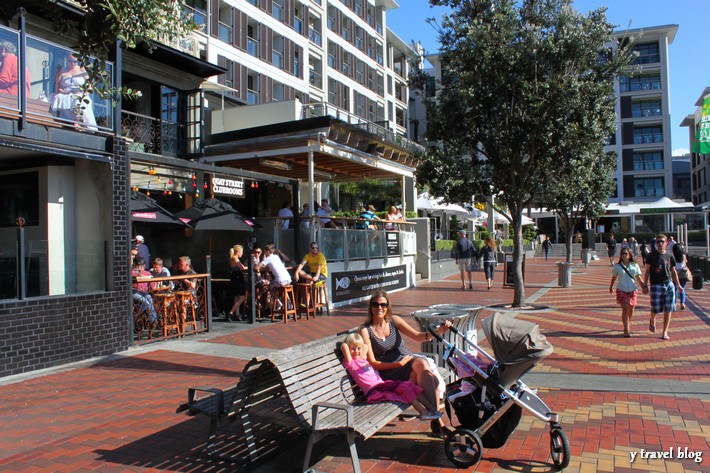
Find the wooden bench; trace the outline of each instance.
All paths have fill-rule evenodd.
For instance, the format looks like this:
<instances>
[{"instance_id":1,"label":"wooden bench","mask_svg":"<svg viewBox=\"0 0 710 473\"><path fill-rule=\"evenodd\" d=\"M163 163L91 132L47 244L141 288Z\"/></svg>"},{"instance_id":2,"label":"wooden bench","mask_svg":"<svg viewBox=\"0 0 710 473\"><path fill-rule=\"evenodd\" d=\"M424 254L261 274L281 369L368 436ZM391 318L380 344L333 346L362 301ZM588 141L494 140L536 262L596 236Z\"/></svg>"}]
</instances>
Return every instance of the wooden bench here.
<instances>
[{"instance_id":1,"label":"wooden bench","mask_svg":"<svg viewBox=\"0 0 710 473\"><path fill-rule=\"evenodd\" d=\"M245 432L247 445L252 445L249 450L250 461L254 461L259 453L256 442L249 432L250 410L255 407L281 397L288 401L282 416L296 421L302 430L310 434L304 462L304 471L308 468L314 443L323 437L335 434L345 434L348 443L354 471L361 472L355 443L357 437L369 438L408 408L409 404L393 403L367 404L365 395L352 381L341 363L341 353L337 344L344 339L345 334L339 334L275 352L263 357L254 358L245 368L237 385L225 391L208 387L193 387L188 389L188 402L178 407L178 412L186 410L192 415L203 414L211 418L207 446L208 453L214 454L215 438L219 427L238 418L241 422Z\"/></svg>"}]
</instances>

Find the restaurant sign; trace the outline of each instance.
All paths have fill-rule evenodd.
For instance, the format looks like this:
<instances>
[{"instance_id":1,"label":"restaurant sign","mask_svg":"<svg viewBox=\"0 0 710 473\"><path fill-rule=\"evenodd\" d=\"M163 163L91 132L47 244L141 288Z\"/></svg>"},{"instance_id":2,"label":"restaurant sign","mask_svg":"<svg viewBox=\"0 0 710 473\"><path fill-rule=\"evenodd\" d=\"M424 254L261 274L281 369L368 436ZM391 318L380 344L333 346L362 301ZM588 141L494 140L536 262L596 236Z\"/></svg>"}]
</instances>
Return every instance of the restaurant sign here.
<instances>
[{"instance_id":1,"label":"restaurant sign","mask_svg":"<svg viewBox=\"0 0 710 473\"><path fill-rule=\"evenodd\" d=\"M692 212L694 209L691 207L684 208L678 207L680 208L641 208L640 211L641 214L656 214L677 213Z\"/></svg>"},{"instance_id":2,"label":"restaurant sign","mask_svg":"<svg viewBox=\"0 0 710 473\"><path fill-rule=\"evenodd\" d=\"M219 177L213 174L211 181L212 195L221 195L241 198L245 198L244 187L244 180L242 179Z\"/></svg>"},{"instance_id":3,"label":"restaurant sign","mask_svg":"<svg viewBox=\"0 0 710 473\"><path fill-rule=\"evenodd\" d=\"M332 273L331 277L334 285L332 293L332 298L333 302L341 302L369 296L377 289L389 290L402 289L407 287L406 274L406 265L367 270Z\"/></svg>"}]
</instances>

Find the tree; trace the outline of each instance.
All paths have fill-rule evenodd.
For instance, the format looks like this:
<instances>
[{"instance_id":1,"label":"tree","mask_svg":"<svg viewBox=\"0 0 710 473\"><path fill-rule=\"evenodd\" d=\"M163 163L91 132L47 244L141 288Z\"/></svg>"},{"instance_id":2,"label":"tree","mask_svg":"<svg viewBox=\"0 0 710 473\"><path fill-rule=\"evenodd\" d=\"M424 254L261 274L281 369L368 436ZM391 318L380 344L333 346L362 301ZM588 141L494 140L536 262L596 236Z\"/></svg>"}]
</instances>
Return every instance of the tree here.
<instances>
[{"instance_id":1,"label":"tree","mask_svg":"<svg viewBox=\"0 0 710 473\"><path fill-rule=\"evenodd\" d=\"M426 182L436 194L455 201L472 194L492 196L508 208L507 217L513 228L515 285L513 307L525 305L525 294L522 275L522 213L535 199L541 184L547 182L552 170L560 168L558 160L570 158L569 150L578 146L585 151L593 148L588 139L601 149L607 128L596 122L597 113L587 113L589 109L607 108L613 112L613 93L592 96L600 82L611 88L614 78L628 62L626 47L613 47L610 43L613 27L606 19L605 10L600 9L583 16L572 8L570 0L430 0L430 5L450 7L451 13L444 16L439 27L441 78L434 101L427 105L427 139L439 141L440 146L428 152L418 172L418 179ZM589 128L590 133L570 132L570 123ZM412 82L413 88L426 80L420 74Z\"/></svg>"},{"instance_id":2,"label":"tree","mask_svg":"<svg viewBox=\"0 0 710 473\"><path fill-rule=\"evenodd\" d=\"M47 17L53 20L57 32L63 35L70 35L77 38L77 42L74 46L75 56L88 72L88 77L83 87L84 95L95 92L102 97L117 100L121 94L131 97L141 93L129 88L118 88L114 87L108 74L106 64L118 41L126 48L134 48L144 46L154 50L156 41L170 43L187 36L199 27L193 22L192 16L184 13L184 2L177 0L74 0L83 12L80 16L69 14L66 9L55 0L47 0L48 8Z\"/></svg>"}]
</instances>

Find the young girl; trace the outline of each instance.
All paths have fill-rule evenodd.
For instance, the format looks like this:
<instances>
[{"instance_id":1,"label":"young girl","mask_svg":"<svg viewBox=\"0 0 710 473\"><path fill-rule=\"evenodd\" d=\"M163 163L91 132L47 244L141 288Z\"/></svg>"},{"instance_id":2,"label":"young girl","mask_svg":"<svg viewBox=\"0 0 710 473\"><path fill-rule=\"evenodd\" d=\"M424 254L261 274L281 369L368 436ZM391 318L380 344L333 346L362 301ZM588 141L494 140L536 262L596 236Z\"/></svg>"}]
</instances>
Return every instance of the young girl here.
<instances>
[{"instance_id":1,"label":"young girl","mask_svg":"<svg viewBox=\"0 0 710 473\"><path fill-rule=\"evenodd\" d=\"M423 389L414 382L408 381L383 380L377 371L373 369L367 360L367 348L360 334L352 333L346 337L345 341L341 344L341 350L343 354L343 365L356 383L366 395L369 404L390 401L394 402L409 403L420 413L420 420L426 420L439 419L443 414L430 405L422 394ZM402 361L409 362L408 357Z\"/></svg>"},{"instance_id":2,"label":"young girl","mask_svg":"<svg viewBox=\"0 0 710 473\"><path fill-rule=\"evenodd\" d=\"M619 281L616 291L616 300L622 309L622 320L624 332L624 337L631 337L630 325L637 302L637 285L643 288L644 295L648 290L641 277L641 271L638 265L633 259L630 249L626 248L621 249L619 262L612 268L612 275L609 290L612 295L614 283L618 277Z\"/></svg>"}]
</instances>

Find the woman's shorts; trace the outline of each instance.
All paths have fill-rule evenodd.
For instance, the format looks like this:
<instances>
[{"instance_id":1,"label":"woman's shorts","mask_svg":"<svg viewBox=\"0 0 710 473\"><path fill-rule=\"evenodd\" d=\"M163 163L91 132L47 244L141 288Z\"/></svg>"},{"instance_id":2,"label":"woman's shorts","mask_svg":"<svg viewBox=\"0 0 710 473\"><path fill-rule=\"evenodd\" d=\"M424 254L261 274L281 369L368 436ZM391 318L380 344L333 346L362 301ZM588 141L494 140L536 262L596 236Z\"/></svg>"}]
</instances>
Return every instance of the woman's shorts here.
<instances>
[{"instance_id":1,"label":"woman's shorts","mask_svg":"<svg viewBox=\"0 0 710 473\"><path fill-rule=\"evenodd\" d=\"M621 291L617 289L616 292L616 300L617 304L624 305L636 306L638 301L637 295L638 291L629 292Z\"/></svg>"},{"instance_id":2,"label":"woman's shorts","mask_svg":"<svg viewBox=\"0 0 710 473\"><path fill-rule=\"evenodd\" d=\"M494 262L484 262L484 270L486 279L491 279L491 281L494 277L495 267L496 263Z\"/></svg>"},{"instance_id":3,"label":"woman's shorts","mask_svg":"<svg viewBox=\"0 0 710 473\"><path fill-rule=\"evenodd\" d=\"M675 305L676 301L676 292L674 284L670 281L660 284L652 284L650 287L651 309L652 313L656 314L675 311L676 309Z\"/></svg>"}]
</instances>

